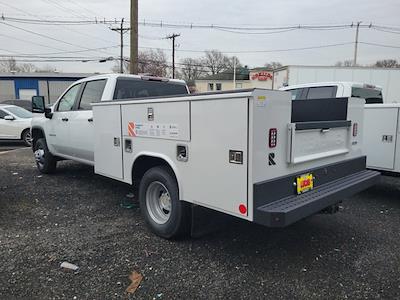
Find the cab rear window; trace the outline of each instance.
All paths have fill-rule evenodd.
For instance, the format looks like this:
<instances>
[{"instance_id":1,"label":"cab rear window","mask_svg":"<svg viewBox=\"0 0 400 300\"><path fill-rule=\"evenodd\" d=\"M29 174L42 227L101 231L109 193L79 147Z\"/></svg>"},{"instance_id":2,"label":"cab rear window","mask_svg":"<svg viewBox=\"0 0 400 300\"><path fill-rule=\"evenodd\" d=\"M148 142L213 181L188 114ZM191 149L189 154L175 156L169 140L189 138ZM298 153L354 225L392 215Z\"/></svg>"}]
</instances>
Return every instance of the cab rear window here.
<instances>
[{"instance_id":1,"label":"cab rear window","mask_svg":"<svg viewBox=\"0 0 400 300\"><path fill-rule=\"evenodd\" d=\"M157 81L152 81L136 79L125 78L117 79L116 87L114 93L113 99L143 98L148 97L169 96L176 95L189 94L185 85L171 82Z\"/></svg>"}]
</instances>

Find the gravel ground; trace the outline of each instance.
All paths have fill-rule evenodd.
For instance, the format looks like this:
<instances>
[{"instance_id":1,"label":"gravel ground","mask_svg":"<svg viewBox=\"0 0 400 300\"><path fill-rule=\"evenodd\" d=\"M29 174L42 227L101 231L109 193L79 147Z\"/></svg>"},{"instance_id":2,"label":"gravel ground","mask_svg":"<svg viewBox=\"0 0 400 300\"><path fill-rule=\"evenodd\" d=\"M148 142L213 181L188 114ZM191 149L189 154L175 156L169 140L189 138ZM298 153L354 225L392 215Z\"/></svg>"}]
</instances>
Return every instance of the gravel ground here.
<instances>
[{"instance_id":1,"label":"gravel ground","mask_svg":"<svg viewBox=\"0 0 400 300\"><path fill-rule=\"evenodd\" d=\"M3 152L12 150L20 148L26 148L26 147L22 141L0 140L0 152Z\"/></svg>"},{"instance_id":2,"label":"gravel ground","mask_svg":"<svg viewBox=\"0 0 400 300\"><path fill-rule=\"evenodd\" d=\"M61 162L57 174L49 176L40 175L36 169L29 148L0 154L0 299L111 299L115 298L134 299L212 299L216 298L289 299L400 299L400 177L384 177L380 184L344 202L342 211L334 215L316 215L284 229L270 229L238 220L228 228L198 239L171 241L161 239L148 232L137 208L127 209L120 206L130 191L129 186L93 174L92 168L71 162ZM127 295L125 291L130 282L128 276L134 270L145 277L136 293ZM81 267L75 272L59 268L64 260Z\"/></svg>"}]
</instances>

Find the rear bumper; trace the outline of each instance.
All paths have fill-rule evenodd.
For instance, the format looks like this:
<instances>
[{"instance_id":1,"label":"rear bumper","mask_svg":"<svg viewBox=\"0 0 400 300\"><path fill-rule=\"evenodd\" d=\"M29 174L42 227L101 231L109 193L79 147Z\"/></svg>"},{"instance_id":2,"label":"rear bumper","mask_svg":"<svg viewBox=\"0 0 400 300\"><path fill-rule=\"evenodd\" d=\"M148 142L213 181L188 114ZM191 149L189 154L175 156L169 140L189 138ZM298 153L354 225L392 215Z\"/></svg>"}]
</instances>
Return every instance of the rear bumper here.
<instances>
[{"instance_id":1,"label":"rear bumper","mask_svg":"<svg viewBox=\"0 0 400 300\"><path fill-rule=\"evenodd\" d=\"M353 195L375 184L379 179L381 173L365 169L365 157L354 159L326 166L279 178L275 180L258 183L254 185L254 222L270 227L284 227L320 211L343 200L345 198ZM312 173L314 177L314 189L301 195L296 194L294 184L298 176L305 173Z\"/></svg>"}]
</instances>

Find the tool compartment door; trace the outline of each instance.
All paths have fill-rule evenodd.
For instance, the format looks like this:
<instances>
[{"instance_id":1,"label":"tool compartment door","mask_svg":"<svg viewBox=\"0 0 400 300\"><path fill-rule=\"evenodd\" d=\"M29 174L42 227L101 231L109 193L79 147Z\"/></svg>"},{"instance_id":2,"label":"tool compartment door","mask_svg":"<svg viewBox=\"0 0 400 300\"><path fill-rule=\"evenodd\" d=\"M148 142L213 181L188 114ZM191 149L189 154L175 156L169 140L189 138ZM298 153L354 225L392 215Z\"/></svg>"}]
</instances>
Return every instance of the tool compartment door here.
<instances>
[{"instance_id":1,"label":"tool compartment door","mask_svg":"<svg viewBox=\"0 0 400 300\"><path fill-rule=\"evenodd\" d=\"M339 99L296 100L292 102L292 121L288 126L288 162L294 164L321 159L328 157L349 153L351 148L351 121L347 119L348 99L343 98Z\"/></svg>"},{"instance_id":2,"label":"tool compartment door","mask_svg":"<svg viewBox=\"0 0 400 300\"><path fill-rule=\"evenodd\" d=\"M289 132L289 142L290 148L288 162L295 164L333 156L348 153L350 150L350 140L349 136L351 122L342 122L339 124L335 124L336 127L331 128L333 124L325 123L327 124L321 124L315 123L312 129L301 129L300 124L289 124L288 128Z\"/></svg>"},{"instance_id":3,"label":"tool compartment door","mask_svg":"<svg viewBox=\"0 0 400 300\"><path fill-rule=\"evenodd\" d=\"M242 204L247 205L248 188L247 184L248 172L248 98L235 98L219 100L192 101L191 122L192 139L189 151L189 161L184 171L185 200L231 214L243 217L247 216L247 212L241 214L238 207ZM235 151L237 162L231 161L230 151Z\"/></svg>"},{"instance_id":4,"label":"tool compartment door","mask_svg":"<svg viewBox=\"0 0 400 300\"><path fill-rule=\"evenodd\" d=\"M123 179L122 141L121 138L121 110L120 105L102 105L100 106L93 106L94 134L94 151L95 173L116 179Z\"/></svg>"},{"instance_id":5,"label":"tool compartment door","mask_svg":"<svg viewBox=\"0 0 400 300\"><path fill-rule=\"evenodd\" d=\"M397 134L397 123L399 112L399 107L385 107L379 108L366 106L365 110L364 143L364 151L367 156L367 166L373 168L381 168L390 170L394 169Z\"/></svg>"}]
</instances>

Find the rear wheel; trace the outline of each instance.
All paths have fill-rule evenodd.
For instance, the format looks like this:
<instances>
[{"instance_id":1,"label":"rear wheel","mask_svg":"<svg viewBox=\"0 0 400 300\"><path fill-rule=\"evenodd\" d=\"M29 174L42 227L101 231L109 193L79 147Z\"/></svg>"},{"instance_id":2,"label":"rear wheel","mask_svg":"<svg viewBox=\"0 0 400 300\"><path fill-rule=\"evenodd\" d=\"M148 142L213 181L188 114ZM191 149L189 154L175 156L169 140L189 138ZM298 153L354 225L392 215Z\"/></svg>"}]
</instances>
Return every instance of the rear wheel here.
<instances>
[{"instance_id":1,"label":"rear wheel","mask_svg":"<svg viewBox=\"0 0 400 300\"><path fill-rule=\"evenodd\" d=\"M34 147L34 154L36 162L37 167L40 172L46 174L53 173L56 169L57 160L56 159L50 152L48 149L46 141L44 138L40 138L35 142Z\"/></svg>"},{"instance_id":2,"label":"rear wheel","mask_svg":"<svg viewBox=\"0 0 400 300\"><path fill-rule=\"evenodd\" d=\"M21 137L22 140L26 146L30 147L32 142L30 129L26 129L22 132Z\"/></svg>"},{"instance_id":3,"label":"rear wheel","mask_svg":"<svg viewBox=\"0 0 400 300\"><path fill-rule=\"evenodd\" d=\"M159 166L149 169L144 175L140 183L139 190L139 199L142 214L146 222L152 231L159 236L167 239L181 236L189 232L190 225L190 218L189 220L190 208L188 203L179 200L179 192L177 183L175 177L169 169L163 166Z\"/></svg>"}]
</instances>

